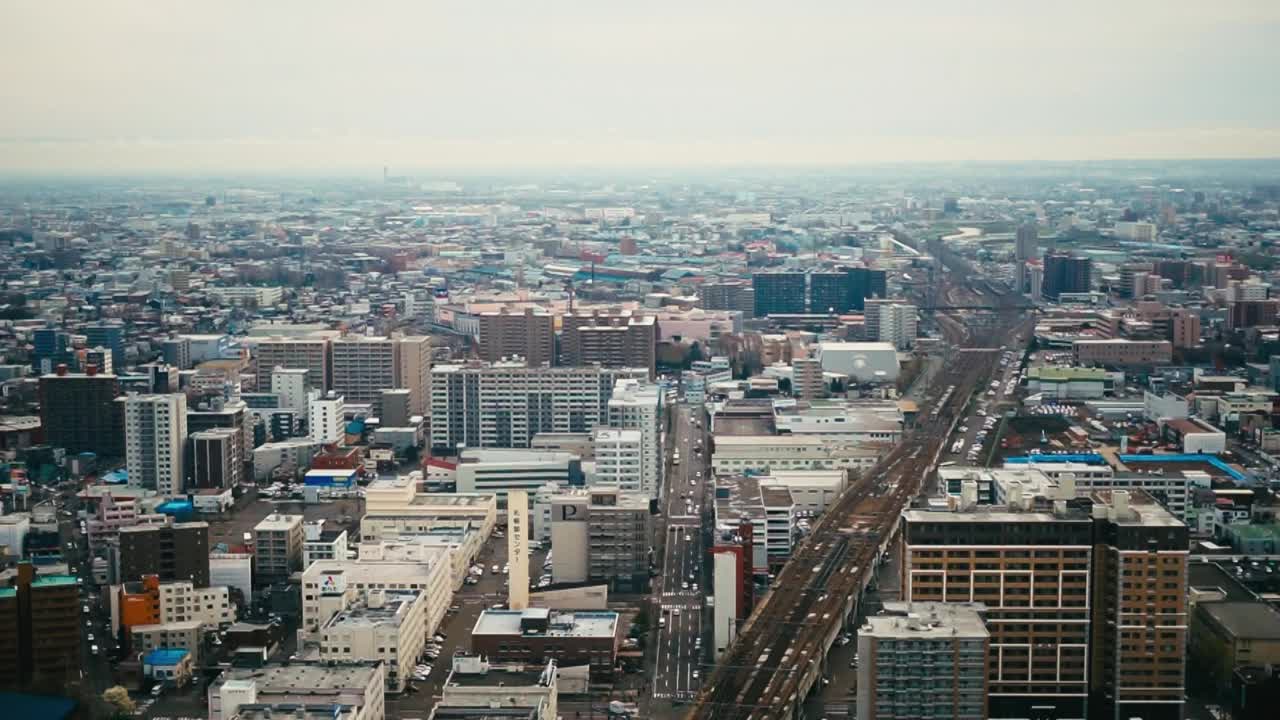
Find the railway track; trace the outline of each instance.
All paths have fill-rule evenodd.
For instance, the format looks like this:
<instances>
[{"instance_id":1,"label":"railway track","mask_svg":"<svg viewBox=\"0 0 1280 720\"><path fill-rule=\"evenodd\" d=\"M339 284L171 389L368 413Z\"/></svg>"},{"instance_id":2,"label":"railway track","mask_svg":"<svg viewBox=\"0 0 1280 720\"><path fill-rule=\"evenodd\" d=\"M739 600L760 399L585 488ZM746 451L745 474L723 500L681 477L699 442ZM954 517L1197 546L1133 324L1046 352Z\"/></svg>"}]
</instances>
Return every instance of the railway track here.
<instances>
[{"instance_id":1,"label":"railway track","mask_svg":"<svg viewBox=\"0 0 1280 720\"><path fill-rule=\"evenodd\" d=\"M964 412L975 389L984 387L995 366L998 351L958 352L931 387L921 408L929 407L914 432L853 483L802 542L740 631L736 640L715 667L689 713L689 718L761 720L790 716L803 700L801 682L814 665L823 663L829 639L840 630L852 599L858 596L876 565L881 546L895 529L902 510L908 506L935 463L952 428ZM996 295L995 321L988 327L970 329L969 348L996 348L1024 324L1016 305L1018 298ZM859 508L871 498L882 498L878 516L858 515Z\"/></svg>"}]
</instances>

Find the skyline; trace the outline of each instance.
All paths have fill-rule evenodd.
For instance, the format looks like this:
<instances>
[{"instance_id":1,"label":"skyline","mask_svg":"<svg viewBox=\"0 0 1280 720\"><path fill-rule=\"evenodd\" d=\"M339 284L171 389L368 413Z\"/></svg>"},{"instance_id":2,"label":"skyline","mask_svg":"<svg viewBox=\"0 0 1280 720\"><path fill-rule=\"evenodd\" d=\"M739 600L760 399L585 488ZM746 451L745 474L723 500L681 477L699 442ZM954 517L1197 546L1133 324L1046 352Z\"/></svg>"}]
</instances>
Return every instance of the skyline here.
<instances>
[{"instance_id":1,"label":"skyline","mask_svg":"<svg viewBox=\"0 0 1280 720\"><path fill-rule=\"evenodd\" d=\"M902 162L1008 162L1280 157L1280 94L1267 92L1266 70L1280 63L1280 7L1256 2L1226 2L1206 13L1191 3L1084 3L1048 9L1001 1L976 3L809 3L801 8L709 3L691 9L661 2L633 10L569 1L548 9L489 2L482 8L389 2L357 9L329 3L223 4L197 12L136 2L45 6L13 4L0 9L0 50L7 72L0 89L0 172L23 174L121 172L364 172L387 165L408 170L470 168L820 166Z\"/></svg>"}]
</instances>

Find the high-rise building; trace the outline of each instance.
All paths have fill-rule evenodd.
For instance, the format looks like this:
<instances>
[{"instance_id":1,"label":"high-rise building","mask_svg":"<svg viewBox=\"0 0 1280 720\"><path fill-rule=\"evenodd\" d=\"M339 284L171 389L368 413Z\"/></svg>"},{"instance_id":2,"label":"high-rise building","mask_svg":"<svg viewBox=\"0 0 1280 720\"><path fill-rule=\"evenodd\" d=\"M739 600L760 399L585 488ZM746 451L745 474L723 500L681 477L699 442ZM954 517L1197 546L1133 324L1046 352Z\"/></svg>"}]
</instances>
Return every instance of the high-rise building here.
<instances>
[{"instance_id":1,"label":"high-rise building","mask_svg":"<svg viewBox=\"0 0 1280 720\"><path fill-rule=\"evenodd\" d=\"M32 565L26 562L19 564L13 586L0 588L0 689L38 689L46 692L65 687L79 678L82 671L79 588L78 578L68 575L51 575L37 576Z\"/></svg>"},{"instance_id":2,"label":"high-rise building","mask_svg":"<svg viewBox=\"0 0 1280 720\"><path fill-rule=\"evenodd\" d=\"M1230 303L1227 315L1227 327L1232 330L1237 329L1263 326L1264 327L1276 325L1277 319L1280 315L1280 300L1272 299L1264 300L1249 300Z\"/></svg>"},{"instance_id":3,"label":"high-rise building","mask_svg":"<svg viewBox=\"0 0 1280 720\"><path fill-rule=\"evenodd\" d=\"M120 558L120 581L136 581L147 575L156 575L162 581L188 581L201 588L209 586L209 528L206 522L151 524L119 528Z\"/></svg>"},{"instance_id":4,"label":"high-rise building","mask_svg":"<svg viewBox=\"0 0 1280 720\"><path fill-rule=\"evenodd\" d=\"M901 303L886 303L881 302L876 305L879 317L877 340L891 343L899 350L910 350L914 345L918 330L917 308L913 305Z\"/></svg>"},{"instance_id":5,"label":"high-rise building","mask_svg":"<svg viewBox=\"0 0 1280 720\"><path fill-rule=\"evenodd\" d=\"M650 497L658 496L663 478L663 451L661 439L662 407L663 393L658 385L631 378L620 378L616 382L607 406L609 426L623 430L638 430L642 437L641 474L640 492Z\"/></svg>"},{"instance_id":6,"label":"high-rise building","mask_svg":"<svg viewBox=\"0 0 1280 720\"><path fill-rule=\"evenodd\" d=\"M989 718L1037 717L1056 718L1110 717L1181 718L1185 667L1188 533L1182 522L1143 495L1133 503L1128 491L1095 492L1091 498L1075 498L1074 481L1062 480L1051 498L1011 495L1005 507L977 506L977 484L967 480L956 511L906 510L903 515L903 599L913 602L982 603L987 607L990 650L988 666Z\"/></svg>"},{"instance_id":7,"label":"high-rise building","mask_svg":"<svg viewBox=\"0 0 1280 720\"><path fill-rule=\"evenodd\" d=\"M71 345L71 334L63 330L51 327L35 329L32 334L33 349L32 354L33 366L36 373L41 374L52 373L61 364L68 364L72 362Z\"/></svg>"},{"instance_id":8,"label":"high-rise building","mask_svg":"<svg viewBox=\"0 0 1280 720\"><path fill-rule=\"evenodd\" d=\"M460 445L471 447L528 447L534 435L552 432L588 432L598 425L609 424L609 403L616 381L621 378L648 379L648 370L641 368L535 368L518 361L501 363L451 364L434 366L431 371L431 446L441 450L451 450Z\"/></svg>"},{"instance_id":9,"label":"high-rise building","mask_svg":"<svg viewBox=\"0 0 1280 720\"><path fill-rule=\"evenodd\" d=\"M348 403L374 405L376 415L381 390L396 387L397 362L394 342L386 337L348 336L334 341L332 345L332 390L343 396Z\"/></svg>"},{"instance_id":10,"label":"high-rise building","mask_svg":"<svg viewBox=\"0 0 1280 720\"><path fill-rule=\"evenodd\" d=\"M1199 313L1193 310L1179 308L1173 311L1171 321L1172 342L1175 348L1191 348L1199 345L1201 337L1201 322Z\"/></svg>"},{"instance_id":11,"label":"high-rise building","mask_svg":"<svg viewBox=\"0 0 1280 720\"><path fill-rule=\"evenodd\" d=\"M190 434L191 444L192 488L233 488L244 479L245 456L242 432L233 428L216 428Z\"/></svg>"},{"instance_id":12,"label":"high-rise building","mask_svg":"<svg viewBox=\"0 0 1280 720\"><path fill-rule=\"evenodd\" d=\"M597 364L607 367L646 367L652 377L655 370L656 323L652 316L634 315L630 312L604 313L594 311L565 314L562 319L560 366L579 366Z\"/></svg>"},{"instance_id":13,"label":"high-rise building","mask_svg":"<svg viewBox=\"0 0 1280 720\"><path fill-rule=\"evenodd\" d=\"M1114 232L1117 238L1139 242L1154 242L1156 235L1156 227L1153 223L1125 221L1120 221L1115 223Z\"/></svg>"},{"instance_id":14,"label":"high-rise building","mask_svg":"<svg viewBox=\"0 0 1280 720\"><path fill-rule=\"evenodd\" d=\"M806 281L805 274L800 272L769 272L752 274L752 284L754 292L754 316L762 317L772 314L802 314L806 312Z\"/></svg>"},{"instance_id":15,"label":"high-rise building","mask_svg":"<svg viewBox=\"0 0 1280 720\"><path fill-rule=\"evenodd\" d=\"M1141 298L1145 293L1146 277L1153 272L1153 264L1149 262L1131 262L1122 264L1119 268L1119 294L1126 298Z\"/></svg>"},{"instance_id":16,"label":"high-rise building","mask_svg":"<svg viewBox=\"0 0 1280 720\"><path fill-rule=\"evenodd\" d=\"M86 346L91 347L105 347L111 351L114 369L125 369L125 327L122 321L105 321L84 326L82 330L86 338Z\"/></svg>"},{"instance_id":17,"label":"high-rise building","mask_svg":"<svg viewBox=\"0 0 1280 720\"><path fill-rule=\"evenodd\" d=\"M702 301L702 308L710 310L730 310L742 312L745 316L750 317L754 314L755 309L754 300L754 289L750 283L739 280L704 284L699 291Z\"/></svg>"},{"instance_id":18,"label":"high-rise building","mask_svg":"<svg viewBox=\"0 0 1280 720\"><path fill-rule=\"evenodd\" d=\"M180 336L164 340L161 345L162 355L164 362L181 370L186 370L192 368L191 340Z\"/></svg>"},{"instance_id":19,"label":"high-rise building","mask_svg":"<svg viewBox=\"0 0 1280 720\"><path fill-rule=\"evenodd\" d=\"M1091 287L1092 259L1054 253L1045 255L1042 285L1043 296L1056 300L1062 293L1071 293L1088 292Z\"/></svg>"},{"instance_id":20,"label":"high-rise building","mask_svg":"<svg viewBox=\"0 0 1280 720\"><path fill-rule=\"evenodd\" d=\"M1015 259L1020 263L1037 257L1038 249L1038 227L1034 224L1029 223L1018 226L1016 233Z\"/></svg>"},{"instance_id":21,"label":"high-rise building","mask_svg":"<svg viewBox=\"0 0 1280 720\"><path fill-rule=\"evenodd\" d=\"M793 372L792 385L792 396L801 399L817 399L827 397L829 387L825 381L821 364L819 358L794 358L791 363Z\"/></svg>"},{"instance_id":22,"label":"high-rise building","mask_svg":"<svg viewBox=\"0 0 1280 720\"><path fill-rule=\"evenodd\" d=\"M950 718L954 720L986 720L987 712L989 633L984 622L985 607L982 603L887 602L880 613L869 617L858 633L857 720L896 718Z\"/></svg>"},{"instance_id":23,"label":"high-rise building","mask_svg":"<svg viewBox=\"0 0 1280 720\"><path fill-rule=\"evenodd\" d=\"M851 293L852 278L846 272L815 272L808 275L808 311L813 314L833 314L845 313L853 308Z\"/></svg>"},{"instance_id":24,"label":"high-rise building","mask_svg":"<svg viewBox=\"0 0 1280 720\"><path fill-rule=\"evenodd\" d=\"M255 348L256 372L260 377L265 376L269 369L279 367L309 370L306 380L308 389L317 389L323 392L331 388L332 340L340 334L335 331L322 331L298 337L273 336L259 339Z\"/></svg>"},{"instance_id":25,"label":"high-rise building","mask_svg":"<svg viewBox=\"0 0 1280 720\"><path fill-rule=\"evenodd\" d=\"M308 370L304 368L288 368L276 367L270 370L270 392L278 396L279 400L279 407L301 411L307 407Z\"/></svg>"},{"instance_id":26,"label":"high-rise building","mask_svg":"<svg viewBox=\"0 0 1280 720\"><path fill-rule=\"evenodd\" d=\"M431 355L431 338L426 336L407 336L393 335L396 351L396 375L394 389L409 389L409 415L426 416L429 404Z\"/></svg>"},{"instance_id":27,"label":"high-rise building","mask_svg":"<svg viewBox=\"0 0 1280 720\"><path fill-rule=\"evenodd\" d=\"M125 402L125 416L126 462L130 484L136 487L151 489L164 496L178 495L184 491L185 455L188 434L186 399L184 394L129 395Z\"/></svg>"},{"instance_id":28,"label":"high-rise building","mask_svg":"<svg viewBox=\"0 0 1280 720\"><path fill-rule=\"evenodd\" d=\"M542 308L524 308L522 312L510 312L506 307L499 311L481 313L479 317L478 356L486 362L496 362L516 357L523 358L531 368L554 365L555 350L554 316Z\"/></svg>"},{"instance_id":29,"label":"high-rise building","mask_svg":"<svg viewBox=\"0 0 1280 720\"><path fill-rule=\"evenodd\" d=\"M844 269L849 278L849 300L848 305L851 310L863 310L866 298L887 298L887 271L861 267L852 267Z\"/></svg>"},{"instance_id":30,"label":"high-rise building","mask_svg":"<svg viewBox=\"0 0 1280 720\"><path fill-rule=\"evenodd\" d=\"M605 427L597 427L592 434L592 446L595 459L596 471L593 487L612 487L628 492L640 492L642 487L643 436L639 430L622 430Z\"/></svg>"},{"instance_id":31,"label":"high-rise building","mask_svg":"<svg viewBox=\"0 0 1280 720\"><path fill-rule=\"evenodd\" d=\"M334 444L341 443L345 437L345 401L343 396L331 392L323 397L314 394L308 401L308 430L310 438L322 444Z\"/></svg>"},{"instance_id":32,"label":"high-rise building","mask_svg":"<svg viewBox=\"0 0 1280 720\"><path fill-rule=\"evenodd\" d=\"M39 382L39 399L41 422L46 441L51 446L64 449L69 453L93 452L105 457L118 458L124 456L124 421L123 402L116 402L121 393L119 381L116 375L98 373L94 368L83 374L67 372L66 366L59 365L55 373L42 376Z\"/></svg>"}]
</instances>

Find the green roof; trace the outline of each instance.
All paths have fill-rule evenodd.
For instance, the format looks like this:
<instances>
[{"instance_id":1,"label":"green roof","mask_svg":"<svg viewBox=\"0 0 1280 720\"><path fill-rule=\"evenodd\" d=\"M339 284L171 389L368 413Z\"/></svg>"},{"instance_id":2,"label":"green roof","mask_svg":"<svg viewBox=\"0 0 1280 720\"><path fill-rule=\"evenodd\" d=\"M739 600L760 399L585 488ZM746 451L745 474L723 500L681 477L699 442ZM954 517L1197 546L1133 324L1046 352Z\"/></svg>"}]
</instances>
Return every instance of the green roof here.
<instances>
[{"instance_id":1,"label":"green roof","mask_svg":"<svg viewBox=\"0 0 1280 720\"><path fill-rule=\"evenodd\" d=\"M0 588L0 598L16 597L17 592L15 588Z\"/></svg>"},{"instance_id":2,"label":"green roof","mask_svg":"<svg viewBox=\"0 0 1280 720\"><path fill-rule=\"evenodd\" d=\"M1070 381L1074 380L1085 381L1104 381L1107 375L1106 371L1100 368L1052 367L1032 367L1028 373L1028 377L1044 381Z\"/></svg>"},{"instance_id":3,"label":"green roof","mask_svg":"<svg viewBox=\"0 0 1280 720\"><path fill-rule=\"evenodd\" d=\"M46 576L38 576L32 583L32 587L40 587L66 585L70 584L73 585L77 583L77 577L69 575L48 575Z\"/></svg>"}]
</instances>

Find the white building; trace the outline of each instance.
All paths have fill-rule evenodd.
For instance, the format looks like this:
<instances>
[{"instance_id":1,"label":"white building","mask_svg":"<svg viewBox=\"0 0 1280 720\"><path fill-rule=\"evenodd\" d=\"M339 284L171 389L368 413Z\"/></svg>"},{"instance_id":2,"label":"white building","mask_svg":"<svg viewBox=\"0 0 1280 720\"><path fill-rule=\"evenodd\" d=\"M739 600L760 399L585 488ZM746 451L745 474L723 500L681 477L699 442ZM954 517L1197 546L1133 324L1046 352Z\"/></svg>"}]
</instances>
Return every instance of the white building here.
<instances>
[{"instance_id":1,"label":"white building","mask_svg":"<svg viewBox=\"0 0 1280 720\"><path fill-rule=\"evenodd\" d=\"M261 308L279 303L283 297L283 288L278 286L259 287L253 286L233 286L229 287L212 287L208 289L208 293L218 298L223 304L244 305Z\"/></svg>"},{"instance_id":2,"label":"white building","mask_svg":"<svg viewBox=\"0 0 1280 720\"><path fill-rule=\"evenodd\" d=\"M916 306L910 304L888 303L879 303L878 307L879 313L879 340L890 344L898 350L910 350L914 345L918 330L918 310Z\"/></svg>"},{"instance_id":3,"label":"white building","mask_svg":"<svg viewBox=\"0 0 1280 720\"><path fill-rule=\"evenodd\" d=\"M240 590L245 599L252 598L252 553L210 553L209 557L210 577L210 587L223 586Z\"/></svg>"},{"instance_id":4,"label":"white building","mask_svg":"<svg viewBox=\"0 0 1280 720\"><path fill-rule=\"evenodd\" d=\"M422 591L377 588L364 590L353 602L323 623L317 634L321 660L343 662L373 660L382 660L386 667L386 689L390 692L402 692L425 646L427 634L425 624L427 597Z\"/></svg>"},{"instance_id":5,"label":"white building","mask_svg":"<svg viewBox=\"0 0 1280 720\"><path fill-rule=\"evenodd\" d=\"M289 468L294 474L309 467L312 459L320 448L320 442L310 439L293 439L277 442L265 443L252 451L253 473L256 480L267 480L277 468Z\"/></svg>"},{"instance_id":6,"label":"white building","mask_svg":"<svg viewBox=\"0 0 1280 720\"><path fill-rule=\"evenodd\" d=\"M790 491L784 484L772 484L769 477L733 476L717 476L715 480L715 524L717 528L736 527L744 520L750 520L753 527L753 570L758 573L767 572L770 565L779 566L790 557L796 530L797 509Z\"/></svg>"},{"instance_id":7,"label":"white building","mask_svg":"<svg viewBox=\"0 0 1280 720\"><path fill-rule=\"evenodd\" d=\"M450 562L442 558L431 563L409 562L384 562L360 560L318 561L307 568L302 577L302 633L316 633L334 615L347 607L368 590L389 589L419 592L424 595L423 625L424 635L434 635L451 603L452 593Z\"/></svg>"},{"instance_id":8,"label":"white building","mask_svg":"<svg viewBox=\"0 0 1280 720\"><path fill-rule=\"evenodd\" d=\"M345 529L325 529L323 520L312 522L305 522L303 526L304 535L303 548L303 568L309 567L314 561L323 560L347 559L348 536Z\"/></svg>"},{"instance_id":9,"label":"white building","mask_svg":"<svg viewBox=\"0 0 1280 720\"><path fill-rule=\"evenodd\" d=\"M271 392L279 397L279 407L292 409L301 412L308 409L308 399L307 392L309 371L304 368L287 368L277 367L271 370Z\"/></svg>"},{"instance_id":10,"label":"white building","mask_svg":"<svg viewBox=\"0 0 1280 720\"><path fill-rule=\"evenodd\" d=\"M625 430L638 430L641 434L642 447L641 460L641 481L639 491L651 497L657 497L663 478L663 449L661 445L662 396L659 385L634 379L618 379L613 389L612 397L608 400L608 423L610 427Z\"/></svg>"},{"instance_id":11,"label":"white building","mask_svg":"<svg viewBox=\"0 0 1280 720\"><path fill-rule=\"evenodd\" d=\"M648 380L648 368L557 367L547 368L529 368L522 362L501 362L492 364L438 365L431 369L431 444L433 448L480 447L528 448L533 437L541 433L587 433L598 425L609 424L609 404L617 380L625 378Z\"/></svg>"},{"instance_id":12,"label":"white building","mask_svg":"<svg viewBox=\"0 0 1280 720\"><path fill-rule=\"evenodd\" d=\"M493 665L479 655L457 653L453 656L451 670L442 687L442 695L436 707L473 710L482 715L485 710L508 709L532 710L532 714L519 716L540 720L555 720L560 716L557 711L558 705L559 671L554 660L549 661L543 666L528 664Z\"/></svg>"},{"instance_id":13,"label":"white building","mask_svg":"<svg viewBox=\"0 0 1280 720\"><path fill-rule=\"evenodd\" d=\"M1114 224L1114 232L1116 237L1120 239L1139 242L1154 242L1156 235L1156 226L1151 223L1143 222L1119 221Z\"/></svg>"},{"instance_id":14,"label":"white building","mask_svg":"<svg viewBox=\"0 0 1280 720\"><path fill-rule=\"evenodd\" d=\"M893 445L901 440L904 420L901 410L896 403L854 403L838 400L781 400L774 403L774 423L778 434L834 436L846 440L869 444Z\"/></svg>"},{"instance_id":15,"label":"white building","mask_svg":"<svg viewBox=\"0 0 1280 720\"><path fill-rule=\"evenodd\" d=\"M155 490L159 495L170 496L181 494L184 490L184 456L187 438L187 404L185 394L129 395L125 402L126 462L130 485Z\"/></svg>"},{"instance_id":16,"label":"white building","mask_svg":"<svg viewBox=\"0 0 1280 720\"><path fill-rule=\"evenodd\" d=\"M160 596L159 600L160 620L162 624L196 621L205 626L216 626L236 622L236 606L230 602L228 586L212 586L205 588L195 588L191 582L185 581L160 583Z\"/></svg>"},{"instance_id":17,"label":"white building","mask_svg":"<svg viewBox=\"0 0 1280 720\"><path fill-rule=\"evenodd\" d=\"M341 443L345 437L345 399L341 396L330 392L326 397L311 397L308 404L308 421L309 435L311 439L322 444L334 444Z\"/></svg>"},{"instance_id":18,"label":"white building","mask_svg":"<svg viewBox=\"0 0 1280 720\"><path fill-rule=\"evenodd\" d=\"M780 470L870 469L885 449L880 445L870 445L855 441L848 441L816 435L753 435L731 436L716 435L711 463L716 474L740 474L744 472L774 472Z\"/></svg>"},{"instance_id":19,"label":"white building","mask_svg":"<svg viewBox=\"0 0 1280 720\"><path fill-rule=\"evenodd\" d=\"M466 493L493 493L501 500L505 500L508 491L515 489L535 490L548 483L568 484L581 484L582 475L581 464L577 456L570 453L495 448L491 449L464 449L459 456L455 479L457 492Z\"/></svg>"},{"instance_id":20,"label":"white building","mask_svg":"<svg viewBox=\"0 0 1280 720\"><path fill-rule=\"evenodd\" d=\"M284 718L294 716L298 708L316 704L321 698L327 707L349 707L354 711L336 717L342 720L385 720L385 664L380 662L329 663L324 661L294 661L286 663L270 663L261 667L231 668L225 671L208 688L208 720L232 720L249 708L256 712L264 707L279 707L274 716Z\"/></svg>"},{"instance_id":21,"label":"white building","mask_svg":"<svg viewBox=\"0 0 1280 720\"><path fill-rule=\"evenodd\" d=\"M852 381L860 383L890 383L896 381L899 370L897 348L890 342L824 342L819 344L818 355L824 373L833 373L849 377Z\"/></svg>"},{"instance_id":22,"label":"white building","mask_svg":"<svg viewBox=\"0 0 1280 720\"><path fill-rule=\"evenodd\" d=\"M642 432L638 430L622 430L611 428L597 428L592 435L596 469L592 485L613 487L628 492L642 492L643 487L644 455L644 440Z\"/></svg>"}]
</instances>

